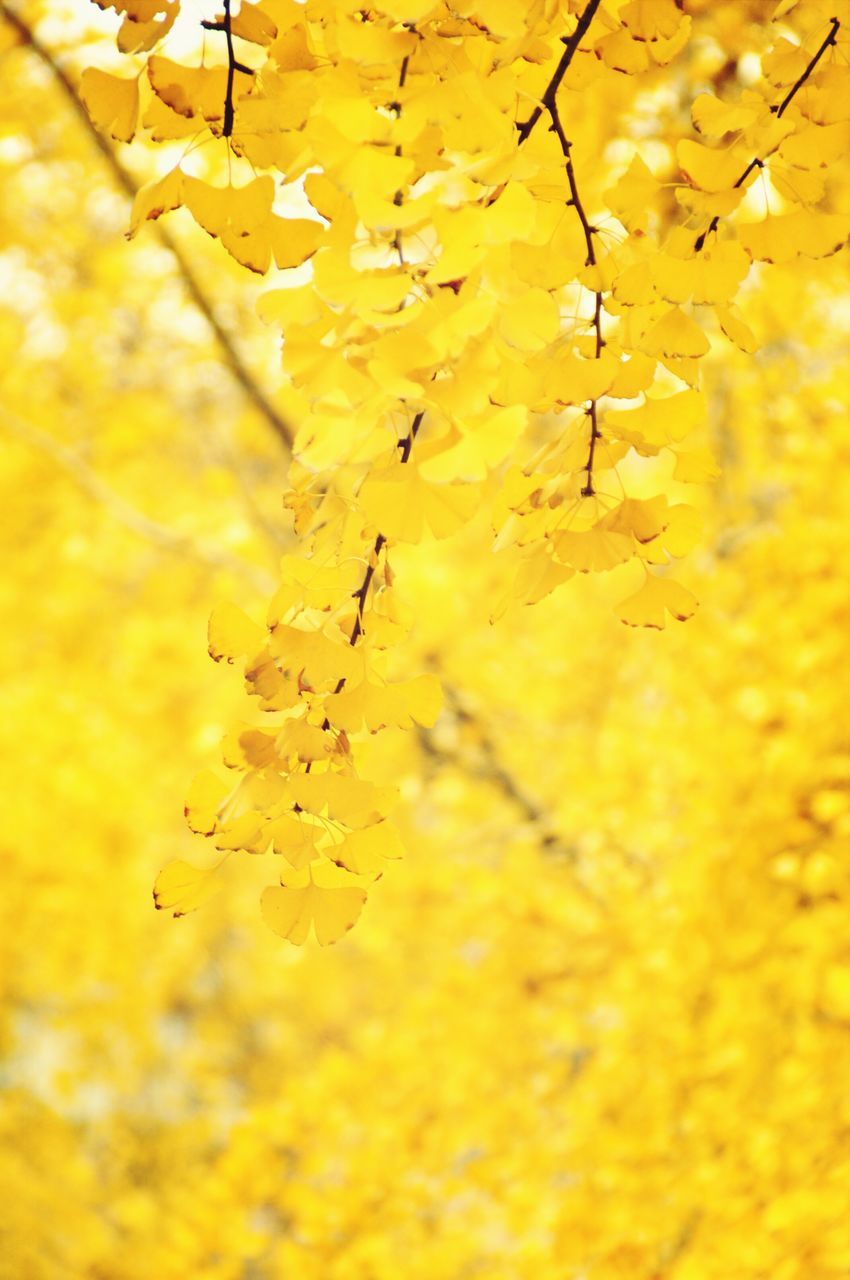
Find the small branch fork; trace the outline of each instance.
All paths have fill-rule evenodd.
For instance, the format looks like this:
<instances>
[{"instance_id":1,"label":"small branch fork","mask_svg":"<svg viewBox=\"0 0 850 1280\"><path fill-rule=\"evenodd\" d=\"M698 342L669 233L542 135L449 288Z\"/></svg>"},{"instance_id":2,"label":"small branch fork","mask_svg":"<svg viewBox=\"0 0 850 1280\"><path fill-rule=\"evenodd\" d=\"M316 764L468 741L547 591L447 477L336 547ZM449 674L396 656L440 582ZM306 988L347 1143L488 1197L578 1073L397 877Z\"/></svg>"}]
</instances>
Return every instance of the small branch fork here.
<instances>
[{"instance_id":1,"label":"small branch fork","mask_svg":"<svg viewBox=\"0 0 850 1280\"><path fill-rule=\"evenodd\" d=\"M830 19L830 30L795 83L789 89L781 103L769 109L780 119L799 91L808 80L829 48L837 43L837 35L841 24L837 16ZM764 158L754 157L738 177L733 185L733 189L739 189L755 169L764 167ZM719 226L720 216L715 214L707 229L696 238L694 248L696 252L701 251L708 236L715 232Z\"/></svg>"},{"instance_id":2,"label":"small branch fork","mask_svg":"<svg viewBox=\"0 0 850 1280\"><path fill-rule=\"evenodd\" d=\"M252 69L239 62L234 54L231 7L232 0L223 0L223 21L201 20L201 27L207 30L224 32L226 40L228 63L222 136L228 138L232 136L234 120L233 89L236 70L252 76Z\"/></svg>"},{"instance_id":3,"label":"small branch fork","mask_svg":"<svg viewBox=\"0 0 850 1280\"><path fill-rule=\"evenodd\" d=\"M540 105L536 106L526 122L519 126L519 143L523 143L531 133L546 108L551 112L558 89L599 6L601 0L590 0L578 19L576 28L569 37L564 38L565 50L544 92Z\"/></svg>"}]
</instances>

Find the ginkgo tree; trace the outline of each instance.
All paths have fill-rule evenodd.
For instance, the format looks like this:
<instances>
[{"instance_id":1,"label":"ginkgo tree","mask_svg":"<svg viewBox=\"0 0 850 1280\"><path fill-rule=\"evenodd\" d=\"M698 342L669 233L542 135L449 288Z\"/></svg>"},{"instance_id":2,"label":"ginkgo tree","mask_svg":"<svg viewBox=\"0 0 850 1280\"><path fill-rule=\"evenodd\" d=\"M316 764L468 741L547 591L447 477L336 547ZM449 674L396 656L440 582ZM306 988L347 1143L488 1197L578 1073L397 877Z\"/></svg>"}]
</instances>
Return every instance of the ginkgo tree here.
<instances>
[{"instance_id":1,"label":"ginkgo tree","mask_svg":"<svg viewBox=\"0 0 850 1280\"><path fill-rule=\"evenodd\" d=\"M117 44L133 61L121 75L93 68L84 74L81 93L96 125L125 143L140 129L161 144L187 139L183 155L135 198L129 234L181 207L238 262L252 272L283 271L259 302L263 319L282 330L288 416L297 423L287 495L300 550L285 558L263 628L228 606L215 611L209 628L212 657L242 664L262 721L238 726L225 743L224 760L237 780L201 774L186 801L189 824L222 853L277 854L285 868L262 896L263 916L281 936L303 943L312 924L320 942L332 942L353 925L384 859L400 854L392 787L362 777L356 761L363 734L434 725L441 705L435 673L407 674L398 652L416 612L390 568L398 544L450 537L484 506L491 511L508 602L535 603L575 575L640 565L640 578L617 608L623 623L654 628L691 617L698 602L670 568L699 539L699 513L681 494L717 474L705 437L699 361L720 341L752 353L757 343L735 300L751 273L775 261L831 255L847 241L850 219L830 201L833 172L846 144L848 14L823 0L779 4L761 78L741 94L696 93L692 103L693 130L678 139L673 175L656 175L636 150L624 166L605 159L641 98L664 92L697 37L694 18L672 0L564 4L387 0L377 6L288 0L231 5L201 20L191 56L178 1L97 0L122 15ZM155 889L157 905L180 913L196 905L210 874L181 862L164 870ZM201 147L205 158L200 176L190 168Z\"/></svg>"},{"instance_id":2,"label":"ginkgo tree","mask_svg":"<svg viewBox=\"0 0 850 1280\"><path fill-rule=\"evenodd\" d=\"M545 93L586 8L540 6L541 47L519 61L507 165L531 165L547 145L547 180L528 187L535 207L549 190L561 214L549 244L482 238L500 203L530 235L523 171L488 172L502 106L467 111L468 85L509 73L511 9L442 12L422 191L415 178L384 196L337 174L332 183L362 206L326 311L313 295L334 218L316 212L306 189L352 152L374 69L379 117L402 129L427 67L398 49L388 74L320 45L341 11L264 5L266 46L233 33L253 12L231 4L234 133L272 43L312 15L277 127L261 130L275 163L240 158L210 97L211 127L160 103L145 70L150 53L196 71L229 69L221 0L118 12L73 0L9 0L0 15L5 110L0 125L0 449L3 825L0 848L0 1275L31 1280L399 1280L845 1280L850 1271L850 931L847 530L850 495L847 252L820 256L850 209L844 8L681 0L659 37L685 40L665 64L628 5L596 7L553 94L601 276L577 283L589 251ZM654 386L627 398L561 379L548 402L544 347L517 321L515 263L559 308L558 365L576 380L676 307L707 336L694 386L658 360ZM350 326L412 323L433 303L447 318L439 369L422 339L371 370L337 348ZM622 626L616 615L648 579L689 591L701 605L684 625ZM598 542L622 555L627 516L638 553L608 569L566 563L599 547L561 511L597 500L603 519L630 500ZM186 206L131 225L136 191L180 169L174 184L221 234L209 235ZM409 404L395 429L362 419L358 374ZM693 145L716 157L731 188L755 158L731 213L686 204L716 199ZM518 428L492 391L500 376L544 383ZM410 277L443 261L448 279L382 301L376 289L403 264ZM346 93L311 103L299 128L283 112L330 73L348 75ZM254 192L247 237L204 189ZM284 152L320 135L324 159L287 184ZM747 149L747 131L779 110L788 141ZM752 263L732 302L703 302L741 270L735 240ZM539 567L571 578L526 608ZM365 5L347 31L363 41L385 20ZM409 204L434 198L422 228L400 226ZM667 565L659 554L676 530L694 546ZM479 333L463 305L499 299ZM331 323L283 317L279 295ZM454 264L438 239L461 212ZM356 914L367 891L373 900L337 946L322 946ZM182 818L187 775L210 765L188 795L193 835ZM498 182L452 176L461 158ZM97 133L80 95L113 117ZM454 133L439 109L455 78ZM574 437L573 480L555 480ZM369 199L393 205L371 231ZM341 755L308 759L332 737ZM599 434L588 473L593 399ZM561 406L566 385L589 398ZM282 772L293 799L273 798Z\"/></svg>"}]
</instances>

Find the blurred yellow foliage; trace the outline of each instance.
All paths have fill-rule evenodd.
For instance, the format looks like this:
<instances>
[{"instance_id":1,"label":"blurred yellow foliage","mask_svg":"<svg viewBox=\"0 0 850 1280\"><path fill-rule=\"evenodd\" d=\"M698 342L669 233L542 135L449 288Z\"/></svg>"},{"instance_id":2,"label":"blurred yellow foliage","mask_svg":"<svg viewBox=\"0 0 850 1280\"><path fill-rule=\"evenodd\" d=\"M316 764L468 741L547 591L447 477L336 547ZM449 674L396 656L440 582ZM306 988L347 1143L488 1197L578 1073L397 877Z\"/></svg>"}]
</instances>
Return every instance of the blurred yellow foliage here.
<instances>
[{"instance_id":1,"label":"blurred yellow foliage","mask_svg":"<svg viewBox=\"0 0 850 1280\"><path fill-rule=\"evenodd\" d=\"M551 359L545 260L509 236L534 220L503 166L514 142L483 102L481 136L494 136L492 205L448 209L465 254L525 277L528 293L504 313L434 282L438 322L407 344L381 320L400 304L396 272L367 266L369 293L357 299L341 253L316 272L321 298L273 292L263 306L288 327L286 414L305 411L298 385L322 385L302 446L308 462L283 511L286 416L267 399L280 378L276 336L254 317L258 281L222 252L233 218L204 236L186 210L127 244L132 189L162 178L162 155L143 144L118 156L130 186L121 186L68 94L88 65L114 68L106 36L135 51L185 22L176 5L133 0L102 14L59 0L21 0L0 31L6 89L0 133L0 319L4 626L0 632L4 795L0 937L0 1278L11 1280L840 1280L850 1275L850 743L850 611L846 586L850 468L846 253L820 260L844 226L782 211L779 183L755 174L738 231L757 265L739 297L760 350L681 309L708 287L725 296L740 274L737 252L641 258L642 245L618 276L605 258L587 283L635 339L624 400L643 395L648 357L676 361L662 390L633 407L600 407L600 458L624 483L616 505L577 493L577 519L561 530L555 472L544 459L506 468L526 418L507 418L477 471L488 410L474 390L499 383L501 413L524 396L545 425L579 383L583 399L607 395L615 375L593 343ZM781 102L810 57L828 29L817 3L784 4L774 25L759 2L603 4L570 73L578 100L599 66L611 113L578 118L572 145L594 193L616 191L617 228L681 217L677 145L700 171L695 235L717 215L719 137L771 128L751 90L747 58L761 54L772 100ZM364 551L306 570L297 542L313 516L310 480L369 419L354 390L368 377L389 398L429 395L430 368L482 332L498 334L500 367L476 351L454 386L434 384L434 405L463 424L439 452L424 427L408 473L386 440L346 460L321 512L333 522L367 463L363 527L393 539L372 556L370 636L405 647L371 698L367 647L337 644L327 612L344 595L345 635L358 625ZM463 41L483 25L538 91L555 56L543 27L530 39L513 3L454 6L458 102L480 72ZM296 5L267 0L240 10L243 29L295 78L314 70ZM373 28L351 7L313 1L345 59L367 67L408 55L410 30ZM273 707L321 697L334 734L314 715L281 737L244 723L244 692L206 654L248 665L248 683ZM831 183L829 220L850 214L847 174L828 135L800 155L776 136L777 158ZM326 120L311 116L309 142L356 166L363 111L340 91ZM292 810L271 819L275 874L260 848L269 759L292 761ZM381 331L362 367L348 372L330 344L331 313ZM226 806L207 773L190 794L192 835L181 811L192 773L219 767L224 758L250 780ZM825 130L845 120L828 58L806 108ZM401 179L391 164L354 214L347 199L327 216L365 225ZM563 183L563 159L542 119L528 165ZM582 482L588 447L565 433L556 462ZM396 23L421 23L437 5L418 0L380 4ZM372 787L332 768L347 756L349 731ZM95 78L105 132L130 128ZM528 7L568 31L582 5ZM297 166L301 140L283 133L262 143ZM654 571L688 552L687 587ZM296 121L316 81L293 81ZM296 603L315 627L308 644L290 617ZM492 555L491 514L502 512L501 554ZM207 157L210 186L226 181L225 165ZM565 280L584 267L583 242Z\"/></svg>"}]
</instances>

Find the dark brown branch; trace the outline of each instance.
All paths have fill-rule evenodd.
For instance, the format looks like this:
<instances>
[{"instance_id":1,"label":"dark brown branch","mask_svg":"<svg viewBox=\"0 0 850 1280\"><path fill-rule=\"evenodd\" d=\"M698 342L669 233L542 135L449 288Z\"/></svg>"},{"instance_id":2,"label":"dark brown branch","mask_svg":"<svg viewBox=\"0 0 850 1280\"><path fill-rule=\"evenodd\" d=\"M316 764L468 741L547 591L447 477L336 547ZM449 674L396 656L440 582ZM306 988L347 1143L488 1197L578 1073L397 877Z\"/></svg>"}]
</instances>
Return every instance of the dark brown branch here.
<instances>
[{"instance_id":1,"label":"dark brown branch","mask_svg":"<svg viewBox=\"0 0 850 1280\"><path fill-rule=\"evenodd\" d=\"M530 134L543 113L544 109L550 109L555 102L556 93L600 4L600 0L590 0L579 17L575 30L565 41L565 50L545 90L539 106L535 107L529 118L519 127L519 144L523 143Z\"/></svg>"},{"instance_id":2,"label":"dark brown branch","mask_svg":"<svg viewBox=\"0 0 850 1280\"><path fill-rule=\"evenodd\" d=\"M776 116L780 118L799 90L812 74L815 68L830 46L836 44L838 31L841 24L838 18L834 17L830 20L831 24L829 32L801 75L786 95L782 102L776 110Z\"/></svg>"},{"instance_id":3,"label":"dark brown branch","mask_svg":"<svg viewBox=\"0 0 850 1280\"><path fill-rule=\"evenodd\" d=\"M800 89L807 81L830 46L835 45L837 40L837 34L841 24L838 18L832 17L830 24L830 30L800 76L778 106L771 107L771 111L780 119ZM754 157L738 177L733 185L733 189L740 188L755 168L762 168L766 157ZM702 249L708 236L717 230L720 220L720 215L714 215L707 229L697 237L694 246L696 253Z\"/></svg>"},{"instance_id":4,"label":"dark brown branch","mask_svg":"<svg viewBox=\"0 0 850 1280\"><path fill-rule=\"evenodd\" d=\"M360 587L353 593L353 597L358 601L357 614L349 640L349 645L354 646L364 630L363 619L366 601L380 553L386 543L386 537L379 532L375 542L372 555ZM424 410L418 412L414 418L408 433L398 444L401 452L400 461L402 465L406 464L409 460L413 444L424 417ZM339 692L344 684L344 677L335 691Z\"/></svg>"},{"instance_id":5,"label":"dark brown branch","mask_svg":"<svg viewBox=\"0 0 850 1280\"><path fill-rule=\"evenodd\" d=\"M223 0L224 10L222 21L201 20L202 29L225 33L228 64L227 69L222 136L228 138L232 136L234 120L233 90L236 70L248 75L253 75L252 69L238 61L235 56L232 27L231 0Z\"/></svg>"},{"instance_id":6,"label":"dark brown branch","mask_svg":"<svg viewBox=\"0 0 850 1280\"><path fill-rule=\"evenodd\" d=\"M353 647L364 632L363 620L366 602L380 554L388 539L380 532L376 538L363 580L352 596L357 602L357 610L354 624L349 639L349 645ZM414 441L424 417L424 410L417 412L406 436L398 443L402 453L400 460L403 465L408 462ZM341 692L346 682L345 677L340 677L334 689L335 694ZM330 721L326 716L321 727L325 731L330 728ZM308 762L307 773L311 769Z\"/></svg>"},{"instance_id":7,"label":"dark brown branch","mask_svg":"<svg viewBox=\"0 0 850 1280\"><path fill-rule=\"evenodd\" d=\"M231 336L216 317L212 304L198 278L179 245L161 223L157 222L155 228L161 242L173 257L190 301L204 317L219 347L225 364L252 404L287 448L292 448L295 431L274 407L246 365ZM5 19L15 31L22 44L33 52L50 72L108 166L115 182L130 200L134 200L139 189L135 180L118 158L110 144L95 128L74 84L48 48L41 42L23 19L8 6L2 12Z\"/></svg>"},{"instance_id":8,"label":"dark brown branch","mask_svg":"<svg viewBox=\"0 0 850 1280\"><path fill-rule=\"evenodd\" d=\"M555 96L547 107L552 121L551 129L557 136L564 156L566 172L571 196L570 202L575 210L580 222L586 245L586 266L595 266L597 262L593 237L595 229L590 223L580 196L573 163L571 144L567 138L560 116ZM581 491L583 497L588 497L594 494L593 472L597 442L602 437L598 425L597 401L593 398L589 403L587 414L591 427L587 461L585 465L586 479ZM604 343L601 326L602 306L603 300L601 291L596 289L592 324L595 334L595 358L599 359Z\"/></svg>"},{"instance_id":9,"label":"dark brown branch","mask_svg":"<svg viewBox=\"0 0 850 1280\"><path fill-rule=\"evenodd\" d=\"M234 119L233 92L236 63L233 43L231 11L231 0L223 0L224 16L222 24L226 40L228 62L225 98L223 128L222 133L224 137L228 138L232 135Z\"/></svg>"}]
</instances>

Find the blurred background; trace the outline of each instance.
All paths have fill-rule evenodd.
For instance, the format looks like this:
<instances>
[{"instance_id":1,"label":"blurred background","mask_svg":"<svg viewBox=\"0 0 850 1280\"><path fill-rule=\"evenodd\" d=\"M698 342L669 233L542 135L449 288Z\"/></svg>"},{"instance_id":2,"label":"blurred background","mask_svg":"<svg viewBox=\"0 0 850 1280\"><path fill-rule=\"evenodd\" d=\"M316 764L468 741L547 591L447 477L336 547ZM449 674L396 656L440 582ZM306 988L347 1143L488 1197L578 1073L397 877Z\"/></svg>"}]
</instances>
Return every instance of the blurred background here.
<instances>
[{"instance_id":1,"label":"blurred background","mask_svg":"<svg viewBox=\"0 0 850 1280\"><path fill-rule=\"evenodd\" d=\"M395 569L417 617L411 661L436 665L456 691L432 735L382 735L373 762L399 781L409 855L376 885L358 929L334 948L293 948L264 929L255 903L264 859L230 859L214 899L179 922L154 912L150 886L164 862L196 853L181 810L190 776L217 761L219 739L243 706L239 678L208 661L205 620L217 600L234 600L259 619L290 531L280 501L289 456L279 430L277 340L254 316L258 284L180 214L126 243L132 189L158 170L143 146L97 143L73 90L87 63L105 64L116 21L87 4L19 2L0 19L3 110L0 127L0 507L3 531L0 727L4 803L0 842L0 1276L12 1279L351 1280L824 1278L850 1275L850 785L847 564L850 536L846 256L754 274L745 309L763 346L754 358L720 344L706 363L710 440L724 473L703 495L706 533L685 574L702 605L694 620L659 633L625 629L610 610L621 586L575 580L539 606L487 622L502 586L484 520L451 541L399 553ZM636 126L659 167L673 162L665 141L687 126L692 81Z\"/></svg>"}]
</instances>

